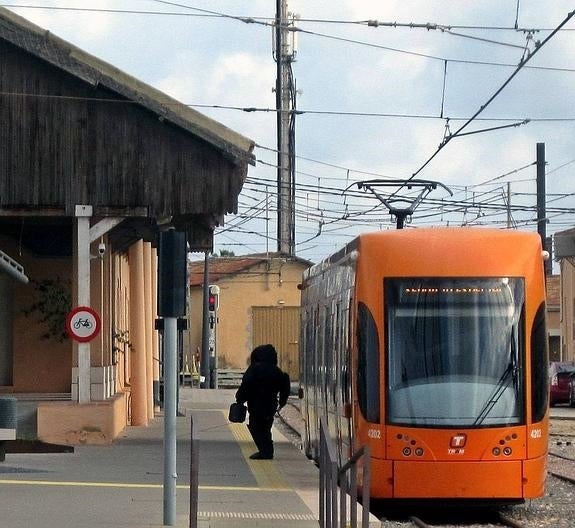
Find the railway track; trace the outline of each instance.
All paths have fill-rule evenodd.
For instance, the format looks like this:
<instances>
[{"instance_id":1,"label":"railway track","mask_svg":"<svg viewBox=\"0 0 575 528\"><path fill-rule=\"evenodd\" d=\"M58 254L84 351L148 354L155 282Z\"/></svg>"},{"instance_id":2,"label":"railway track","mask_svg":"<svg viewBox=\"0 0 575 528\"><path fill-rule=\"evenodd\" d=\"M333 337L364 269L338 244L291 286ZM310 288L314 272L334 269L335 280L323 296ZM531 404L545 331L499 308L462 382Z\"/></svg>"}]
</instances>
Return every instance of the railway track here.
<instances>
[{"instance_id":1,"label":"railway track","mask_svg":"<svg viewBox=\"0 0 575 528\"><path fill-rule=\"evenodd\" d=\"M548 473L555 477L575 485L575 458L554 451L550 451L548 460L549 466Z\"/></svg>"},{"instance_id":2,"label":"railway track","mask_svg":"<svg viewBox=\"0 0 575 528\"><path fill-rule=\"evenodd\" d=\"M498 512L489 512L482 515L466 514L464 519L457 519L457 524L462 522L466 525L469 525L470 523L479 528L483 526L496 527L519 528L525 528L525 525L518 522ZM414 527L421 528L439 528L435 519L432 524L428 524L428 522L420 517L416 516L409 516L409 520ZM453 526L453 519L446 519L441 522L448 526Z\"/></svg>"}]
</instances>

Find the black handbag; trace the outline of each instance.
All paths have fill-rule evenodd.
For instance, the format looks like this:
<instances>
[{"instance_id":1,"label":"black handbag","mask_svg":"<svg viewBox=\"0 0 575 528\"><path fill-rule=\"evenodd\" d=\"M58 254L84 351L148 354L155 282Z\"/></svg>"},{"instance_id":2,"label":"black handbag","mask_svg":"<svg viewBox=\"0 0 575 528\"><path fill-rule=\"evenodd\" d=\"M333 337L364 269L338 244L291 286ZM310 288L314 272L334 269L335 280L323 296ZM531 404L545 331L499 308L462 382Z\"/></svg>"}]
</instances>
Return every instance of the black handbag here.
<instances>
[{"instance_id":1,"label":"black handbag","mask_svg":"<svg viewBox=\"0 0 575 528\"><path fill-rule=\"evenodd\" d=\"M245 421L247 410L246 406L242 403L234 402L230 406L228 417L229 421L233 423L242 423Z\"/></svg>"}]
</instances>

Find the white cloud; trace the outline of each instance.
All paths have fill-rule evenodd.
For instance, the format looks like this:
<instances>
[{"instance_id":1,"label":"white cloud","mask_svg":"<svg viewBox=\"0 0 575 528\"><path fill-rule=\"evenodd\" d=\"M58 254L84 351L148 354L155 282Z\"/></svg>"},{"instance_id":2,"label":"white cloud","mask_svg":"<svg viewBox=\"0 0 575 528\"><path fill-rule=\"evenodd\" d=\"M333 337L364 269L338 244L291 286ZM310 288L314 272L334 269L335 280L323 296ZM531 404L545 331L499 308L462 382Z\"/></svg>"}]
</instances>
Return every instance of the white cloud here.
<instances>
[{"instance_id":1,"label":"white cloud","mask_svg":"<svg viewBox=\"0 0 575 528\"><path fill-rule=\"evenodd\" d=\"M247 104L266 105L275 105L275 98L272 93L272 89L275 83L275 67L268 57L264 58L258 57L244 53L235 53L233 54L219 57L210 69L209 74L205 76L203 91L213 99L232 102L243 101Z\"/></svg>"},{"instance_id":2,"label":"white cloud","mask_svg":"<svg viewBox=\"0 0 575 528\"><path fill-rule=\"evenodd\" d=\"M118 16L111 13L99 12L90 12L42 9L21 9L13 8L14 12L43 28L50 28L57 27L57 35L66 40L74 41L79 40L86 42L95 42L103 39L117 29L121 22ZM90 4L90 8L97 9L109 9L118 8L117 3L112 0L93 0ZM66 3L53 1L43 4L47 6L65 7L73 5Z\"/></svg>"},{"instance_id":3,"label":"white cloud","mask_svg":"<svg viewBox=\"0 0 575 528\"><path fill-rule=\"evenodd\" d=\"M269 60L245 53L234 53L217 57L211 63L189 51L175 57L175 65L168 70L172 72L154 83L157 88L186 104L192 104L268 108L273 109L275 105L275 97L272 92L275 72L274 67ZM237 111L199 108L200 111L209 115L241 133L263 144L269 144L269 138L274 136L275 113L244 113ZM180 64L187 64L187 68L179 67Z\"/></svg>"}]
</instances>

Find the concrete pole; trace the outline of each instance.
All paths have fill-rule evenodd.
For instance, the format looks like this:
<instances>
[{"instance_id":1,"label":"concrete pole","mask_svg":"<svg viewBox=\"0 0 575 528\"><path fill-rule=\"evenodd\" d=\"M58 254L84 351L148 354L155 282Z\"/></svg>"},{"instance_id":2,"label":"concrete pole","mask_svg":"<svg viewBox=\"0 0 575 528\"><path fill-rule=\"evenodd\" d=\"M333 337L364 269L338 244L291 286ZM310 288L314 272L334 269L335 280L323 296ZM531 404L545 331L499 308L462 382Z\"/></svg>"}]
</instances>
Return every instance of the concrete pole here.
<instances>
[{"instance_id":1,"label":"concrete pole","mask_svg":"<svg viewBox=\"0 0 575 528\"><path fill-rule=\"evenodd\" d=\"M130 377L131 389L131 425L148 425L147 404L146 362L145 315L143 244L141 239L129 248L130 300L130 340L132 345L131 356L131 373Z\"/></svg>"},{"instance_id":2,"label":"concrete pole","mask_svg":"<svg viewBox=\"0 0 575 528\"><path fill-rule=\"evenodd\" d=\"M75 208L77 240L76 249L77 292L76 306L90 306L90 219L92 215L92 206L88 205L77 205ZM78 403L89 403L91 399L91 350L90 343L77 343L78 369Z\"/></svg>"},{"instance_id":3,"label":"concrete pole","mask_svg":"<svg viewBox=\"0 0 575 528\"><path fill-rule=\"evenodd\" d=\"M291 51L288 46L287 11L287 0L276 0L275 37L276 83L276 97L277 157L277 194L278 206L277 243L278 251L292 256L295 252L294 229L293 220L295 219L293 198L294 192L291 167L292 151L294 147L290 141L290 128L292 104L291 100L292 84L289 72L289 66L292 61Z\"/></svg>"},{"instance_id":4,"label":"concrete pole","mask_svg":"<svg viewBox=\"0 0 575 528\"><path fill-rule=\"evenodd\" d=\"M163 354L164 360L164 484L163 488L164 508L164 514L163 521L165 525L173 526L176 520L176 490L177 478L176 463L177 459L176 442L177 385L177 317L165 317L164 322L164 336L163 340L164 346Z\"/></svg>"}]
</instances>

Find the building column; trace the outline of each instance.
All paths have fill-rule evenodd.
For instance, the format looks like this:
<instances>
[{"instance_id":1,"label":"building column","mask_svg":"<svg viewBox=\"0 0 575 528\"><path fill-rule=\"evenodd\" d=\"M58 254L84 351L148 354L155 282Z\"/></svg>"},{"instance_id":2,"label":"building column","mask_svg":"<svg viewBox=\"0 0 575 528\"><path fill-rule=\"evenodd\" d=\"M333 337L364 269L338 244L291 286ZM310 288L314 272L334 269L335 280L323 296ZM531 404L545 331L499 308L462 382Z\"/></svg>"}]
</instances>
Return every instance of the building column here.
<instances>
[{"instance_id":1,"label":"building column","mask_svg":"<svg viewBox=\"0 0 575 528\"><path fill-rule=\"evenodd\" d=\"M145 307L144 253L143 248L143 241L139 240L129 248L130 303L130 339L132 346L131 355L131 374L130 378L131 392L131 425L148 425L147 405L146 348Z\"/></svg>"},{"instance_id":2,"label":"building column","mask_svg":"<svg viewBox=\"0 0 575 528\"><path fill-rule=\"evenodd\" d=\"M154 325L152 305L152 251L150 242L143 242L144 276L145 283L144 287L145 297L145 320L146 342L146 375L147 397L147 413L150 420L154 415L153 380L153 331Z\"/></svg>"},{"instance_id":3,"label":"building column","mask_svg":"<svg viewBox=\"0 0 575 528\"><path fill-rule=\"evenodd\" d=\"M160 411L160 365L159 342L159 333L154 329L152 335L153 339L152 343L153 349L153 370L154 402L156 410ZM152 249L151 259L152 263L152 286L151 290L152 296L152 318L155 323L158 317L157 305L158 299L157 291L158 285L158 255L157 250Z\"/></svg>"}]
</instances>

